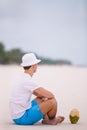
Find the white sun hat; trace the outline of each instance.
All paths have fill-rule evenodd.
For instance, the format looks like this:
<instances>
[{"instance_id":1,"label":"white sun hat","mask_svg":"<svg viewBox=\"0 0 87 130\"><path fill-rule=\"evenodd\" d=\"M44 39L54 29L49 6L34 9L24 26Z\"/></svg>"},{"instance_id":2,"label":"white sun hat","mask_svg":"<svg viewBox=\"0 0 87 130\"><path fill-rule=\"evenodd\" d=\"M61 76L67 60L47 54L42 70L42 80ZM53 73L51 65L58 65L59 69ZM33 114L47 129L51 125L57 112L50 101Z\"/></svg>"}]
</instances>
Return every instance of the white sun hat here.
<instances>
[{"instance_id":1,"label":"white sun hat","mask_svg":"<svg viewBox=\"0 0 87 130\"><path fill-rule=\"evenodd\" d=\"M29 53L25 54L22 58L22 61L21 66L23 66L24 67L33 65L38 63L42 60L36 58L36 57L34 53Z\"/></svg>"}]
</instances>

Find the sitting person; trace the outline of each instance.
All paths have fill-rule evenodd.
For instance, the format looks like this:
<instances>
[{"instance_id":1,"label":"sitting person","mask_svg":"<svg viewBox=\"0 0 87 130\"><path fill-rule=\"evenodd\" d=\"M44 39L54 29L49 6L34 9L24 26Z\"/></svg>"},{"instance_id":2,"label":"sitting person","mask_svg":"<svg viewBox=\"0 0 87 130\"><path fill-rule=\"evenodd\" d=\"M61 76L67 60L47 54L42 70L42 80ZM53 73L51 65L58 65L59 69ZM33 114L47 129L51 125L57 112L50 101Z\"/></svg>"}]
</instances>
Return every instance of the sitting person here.
<instances>
[{"instance_id":1,"label":"sitting person","mask_svg":"<svg viewBox=\"0 0 87 130\"><path fill-rule=\"evenodd\" d=\"M36 123L41 120L42 120L42 124L44 124L55 125L64 121L64 117L62 116L60 116L56 117L57 109L57 102L54 95L49 91L45 89L44 88L39 86L38 83L35 82L32 77L35 72L36 72L38 63L42 60L37 59L34 53L27 53L22 57L22 61L21 66L22 66L24 70L23 74L17 82L15 83L14 88L11 95L10 100L10 109L12 120L13 120L15 124L24 125L32 125ZM36 97L35 99L31 100L32 95L35 95Z\"/></svg>"}]
</instances>

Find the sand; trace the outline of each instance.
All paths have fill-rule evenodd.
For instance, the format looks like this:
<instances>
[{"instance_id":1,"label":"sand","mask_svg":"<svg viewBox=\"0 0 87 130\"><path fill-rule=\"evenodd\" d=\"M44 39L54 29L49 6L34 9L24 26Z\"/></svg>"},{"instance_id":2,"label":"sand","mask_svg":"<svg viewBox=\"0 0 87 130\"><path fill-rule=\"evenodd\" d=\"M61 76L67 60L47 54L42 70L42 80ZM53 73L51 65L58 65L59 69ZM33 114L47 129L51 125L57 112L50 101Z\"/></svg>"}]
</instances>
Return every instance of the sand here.
<instances>
[{"instance_id":1,"label":"sand","mask_svg":"<svg viewBox=\"0 0 87 130\"><path fill-rule=\"evenodd\" d=\"M54 93L58 103L58 110L57 115L61 115L65 116L65 119L63 123L54 126L48 125L42 125L40 121L36 124L32 126L23 126L15 125L12 121L9 113L9 99L12 88L12 86L16 78L20 75L23 70L20 66L14 65L5 65L7 66L0 65L0 105L0 130L20 130L18 129L25 130L30 130L28 129L36 130L40 130L38 129L45 130L51 129L60 130L86 130L87 128L87 122L86 124L87 116L86 118L87 114L87 67L83 67L67 66L44 66L38 66L38 69L33 78L39 82L41 86L46 88ZM71 109L76 108L79 110L80 114L80 119L77 124L71 124L69 120L69 114L71 110Z\"/></svg>"}]
</instances>

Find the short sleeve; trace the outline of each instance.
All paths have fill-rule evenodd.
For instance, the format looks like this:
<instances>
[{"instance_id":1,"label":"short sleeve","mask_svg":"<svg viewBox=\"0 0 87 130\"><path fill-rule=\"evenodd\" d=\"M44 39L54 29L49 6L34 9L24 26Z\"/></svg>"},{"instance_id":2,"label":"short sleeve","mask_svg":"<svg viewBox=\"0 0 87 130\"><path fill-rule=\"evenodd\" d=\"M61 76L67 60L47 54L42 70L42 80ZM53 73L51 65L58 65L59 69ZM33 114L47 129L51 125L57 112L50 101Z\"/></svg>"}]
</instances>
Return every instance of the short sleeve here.
<instances>
[{"instance_id":1,"label":"short sleeve","mask_svg":"<svg viewBox=\"0 0 87 130\"><path fill-rule=\"evenodd\" d=\"M34 82L33 78L27 75L26 75L23 81L25 81L23 83L24 85L23 86L28 89L28 90L32 92L39 87L39 85L35 80Z\"/></svg>"}]
</instances>

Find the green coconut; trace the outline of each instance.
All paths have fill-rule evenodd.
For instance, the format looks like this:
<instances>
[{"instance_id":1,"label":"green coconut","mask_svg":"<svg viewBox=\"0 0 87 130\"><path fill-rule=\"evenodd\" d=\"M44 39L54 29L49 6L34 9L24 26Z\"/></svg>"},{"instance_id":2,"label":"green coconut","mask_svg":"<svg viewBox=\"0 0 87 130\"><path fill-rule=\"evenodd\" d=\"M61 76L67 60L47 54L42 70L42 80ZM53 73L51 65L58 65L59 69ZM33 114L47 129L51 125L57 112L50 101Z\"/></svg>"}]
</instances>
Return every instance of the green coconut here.
<instances>
[{"instance_id":1,"label":"green coconut","mask_svg":"<svg viewBox=\"0 0 87 130\"><path fill-rule=\"evenodd\" d=\"M70 115L69 117L72 124L76 124L78 122L79 118L78 116L72 116Z\"/></svg>"},{"instance_id":2,"label":"green coconut","mask_svg":"<svg viewBox=\"0 0 87 130\"><path fill-rule=\"evenodd\" d=\"M75 109L72 109L69 115L70 122L73 124L76 124L78 122L79 118L80 118L78 109L74 108Z\"/></svg>"}]
</instances>

